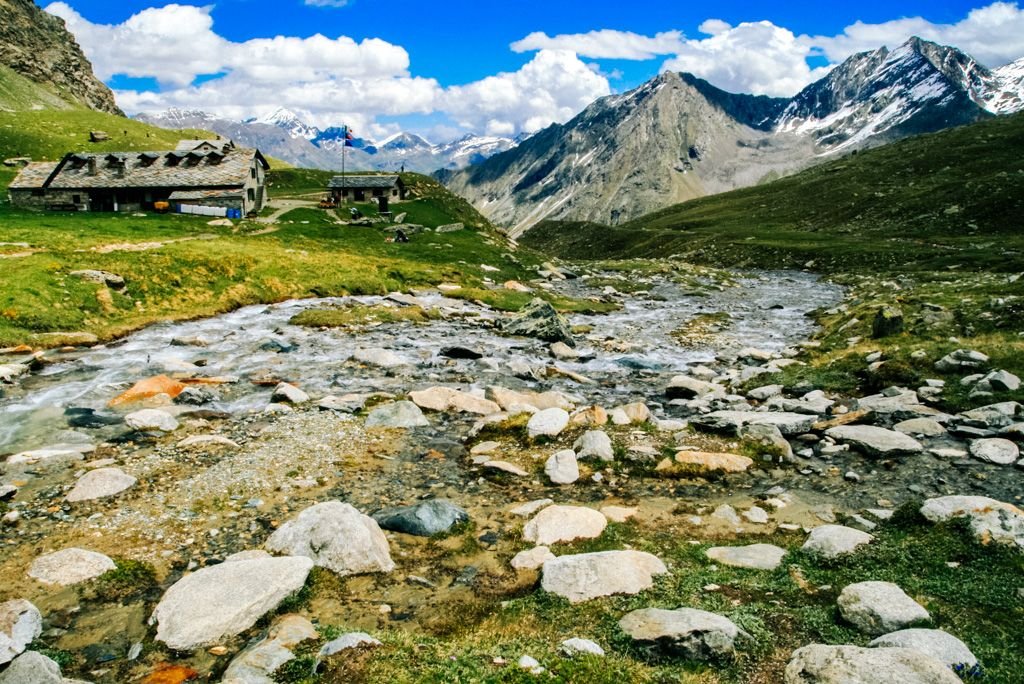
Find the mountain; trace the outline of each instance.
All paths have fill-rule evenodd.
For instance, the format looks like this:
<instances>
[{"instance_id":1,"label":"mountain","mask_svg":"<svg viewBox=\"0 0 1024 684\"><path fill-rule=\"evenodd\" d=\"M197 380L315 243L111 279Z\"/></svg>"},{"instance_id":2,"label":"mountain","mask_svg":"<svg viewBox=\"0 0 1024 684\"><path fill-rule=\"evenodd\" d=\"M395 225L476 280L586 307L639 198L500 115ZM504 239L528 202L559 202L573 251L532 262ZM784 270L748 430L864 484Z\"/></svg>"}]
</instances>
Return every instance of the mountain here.
<instances>
[{"instance_id":1,"label":"mountain","mask_svg":"<svg viewBox=\"0 0 1024 684\"><path fill-rule=\"evenodd\" d=\"M61 19L45 12L29 0L0 0L0 63L32 82L41 85L69 103L112 114L123 116L123 112L117 107L112 91L95 77L90 63Z\"/></svg>"},{"instance_id":2,"label":"mountain","mask_svg":"<svg viewBox=\"0 0 1024 684\"><path fill-rule=\"evenodd\" d=\"M957 49L914 38L894 50L882 49L855 55L792 98L782 99L727 93L689 74L663 74L630 93L601 98L567 124L551 126L516 148L460 172L444 175L449 187L468 198L493 221L517 236L544 219L588 221L617 225L657 209L694 198L760 183L829 159L836 154L884 144L913 135L945 129L1024 109L1024 60L992 71Z\"/></svg>"},{"instance_id":3,"label":"mountain","mask_svg":"<svg viewBox=\"0 0 1024 684\"><path fill-rule=\"evenodd\" d=\"M204 128L248 146L257 147L267 154L297 166L327 170L339 170L342 166L341 154L345 139L344 128L338 127L318 128L307 123L295 112L282 108L263 118L238 121L221 118L203 111L172 109L163 112L137 114L134 119L165 128ZM389 171L405 170L426 173L442 169L457 170L515 146L516 142L511 139L469 135L455 142L435 146L416 134L403 132L379 142L361 138L352 141L352 147L346 149L346 168L350 170Z\"/></svg>"}]
</instances>

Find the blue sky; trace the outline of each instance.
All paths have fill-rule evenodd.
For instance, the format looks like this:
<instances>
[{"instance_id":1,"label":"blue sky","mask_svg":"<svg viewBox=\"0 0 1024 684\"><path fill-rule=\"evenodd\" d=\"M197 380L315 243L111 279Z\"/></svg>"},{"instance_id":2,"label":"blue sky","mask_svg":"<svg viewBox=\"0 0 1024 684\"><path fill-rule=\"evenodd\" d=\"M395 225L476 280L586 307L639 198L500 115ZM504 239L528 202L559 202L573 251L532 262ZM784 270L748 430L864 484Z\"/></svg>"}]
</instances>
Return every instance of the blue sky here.
<instances>
[{"instance_id":1,"label":"blue sky","mask_svg":"<svg viewBox=\"0 0 1024 684\"><path fill-rule=\"evenodd\" d=\"M66 0L40 5L65 18L100 74L116 91L121 105L132 111L191 105L234 118L265 115L280 105L296 111L320 126L346 120L378 137L401 126L445 138L464 132L513 134L567 118L597 96L634 87L665 69L691 70L725 89L790 96L854 51L898 44L912 33L961 47L993 67L1024 56L1024 13L1017 2L891 2L831 3L813 2L761 3L722 1L712 4L634 0L630 2L521 0L515 4L457 0L428 3L400 0L220 0L213 4L181 2L178 6L148 0ZM320 33L331 43L308 40Z\"/></svg>"}]
</instances>

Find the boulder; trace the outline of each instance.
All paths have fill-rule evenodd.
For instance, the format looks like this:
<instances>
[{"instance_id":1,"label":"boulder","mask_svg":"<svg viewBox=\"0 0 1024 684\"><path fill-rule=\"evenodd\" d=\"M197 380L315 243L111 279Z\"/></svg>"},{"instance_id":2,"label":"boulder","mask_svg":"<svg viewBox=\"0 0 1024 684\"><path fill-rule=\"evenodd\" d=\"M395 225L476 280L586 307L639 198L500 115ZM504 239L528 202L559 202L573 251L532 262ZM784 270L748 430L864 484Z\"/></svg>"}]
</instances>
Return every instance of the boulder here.
<instances>
[{"instance_id":1,"label":"boulder","mask_svg":"<svg viewBox=\"0 0 1024 684\"><path fill-rule=\"evenodd\" d=\"M132 429L142 431L150 431L171 432L175 430L179 427L178 421L170 414L164 411L156 409L144 409L128 414L124 419L126 424Z\"/></svg>"},{"instance_id":2,"label":"boulder","mask_svg":"<svg viewBox=\"0 0 1024 684\"><path fill-rule=\"evenodd\" d=\"M0 665L8 663L20 654L42 633L42 617L38 609L28 601L21 598L0 603Z\"/></svg>"},{"instance_id":3,"label":"boulder","mask_svg":"<svg viewBox=\"0 0 1024 684\"><path fill-rule=\"evenodd\" d=\"M291 556L310 557L317 566L324 567L342 576L392 571L395 566L391 558L388 543L377 522L346 503L334 501L317 504L304 510L295 518L287 522L271 535L266 544L266 548L274 552Z\"/></svg>"},{"instance_id":4,"label":"boulder","mask_svg":"<svg viewBox=\"0 0 1024 684\"><path fill-rule=\"evenodd\" d=\"M581 655L587 655L601 657L605 656L605 651L596 643L587 639L575 638L571 638L564 641L560 644L560 650L564 656L571 658Z\"/></svg>"},{"instance_id":5,"label":"boulder","mask_svg":"<svg viewBox=\"0 0 1024 684\"><path fill-rule=\"evenodd\" d=\"M665 475L703 475L713 473L739 473L744 472L753 465L753 460L746 456L724 453L682 451L677 453L674 460L667 459L657 466L656 471Z\"/></svg>"},{"instance_id":6,"label":"boulder","mask_svg":"<svg viewBox=\"0 0 1024 684\"><path fill-rule=\"evenodd\" d=\"M264 615L273 610L286 598L302 588L314 564L311 559L302 557L281 557L244 560L205 567L182 578L167 590L154 611L151 622L157 625L156 639L174 650L189 651L241 633L249 629Z\"/></svg>"},{"instance_id":7,"label":"boulder","mask_svg":"<svg viewBox=\"0 0 1024 684\"><path fill-rule=\"evenodd\" d=\"M145 379L137 382L128 390L109 402L109 407L138 402L164 393L171 398L176 398L185 389L186 385L165 375L159 375L154 377Z\"/></svg>"},{"instance_id":8,"label":"boulder","mask_svg":"<svg viewBox=\"0 0 1024 684\"><path fill-rule=\"evenodd\" d=\"M665 392L666 396L670 399L692 399L713 396L724 396L726 392L724 387L688 376L679 375L672 378Z\"/></svg>"},{"instance_id":9,"label":"boulder","mask_svg":"<svg viewBox=\"0 0 1024 684\"><path fill-rule=\"evenodd\" d=\"M96 578L111 570L116 569L116 565L110 558L103 554L79 548L69 548L43 555L35 559L28 572L29 576L46 584L62 586L69 586Z\"/></svg>"},{"instance_id":10,"label":"boulder","mask_svg":"<svg viewBox=\"0 0 1024 684\"><path fill-rule=\"evenodd\" d=\"M942 630L921 628L912 628L889 633L876 638L869 643L869 647L882 647L907 648L932 657L950 667L963 666L968 669L978 664L978 660L966 645L958 638Z\"/></svg>"},{"instance_id":11,"label":"boulder","mask_svg":"<svg viewBox=\"0 0 1024 684\"><path fill-rule=\"evenodd\" d=\"M816 421L816 416L785 412L766 412L723 410L692 418L691 423L698 427L712 432L736 435L743 426L753 424L773 425L778 428L783 435L796 435L808 432Z\"/></svg>"},{"instance_id":12,"label":"boulder","mask_svg":"<svg viewBox=\"0 0 1024 684\"><path fill-rule=\"evenodd\" d=\"M0 383L9 384L13 384L17 378L28 373L30 369L27 364L17 363L11 363L7 364L0 364Z\"/></svg>"},{"instance_id":13,"label":"boulder","mask_svg":"<svg viewBox=\"0 0 1024 684\"><path fill-rule=\"evenodd\" d=\"M609 414L613 423L617 425L627 425L648 423L653 417L648 407L643 402L636 402L616 407Z\"/></svg>"},{"instance_id":14,"label":"boulder","mask_svg":"<svg viewBox=\"0 0 1024 684\"><path fill-rule=\"evenodd\" d=\"M984 379L987 380L992 389L998 392L1014 392L1021 388L1021 381L1019 377L1004 370L998 370L987 375Z\"/></svg>"},{"instance_id":15,"label":"boulder","mask_svg":"<svg viewBox=\"0 0 1024 684\"><path fill-rule=\"evenodd\" d=\"M930 437L937 437L945 435L947 431L940 423L933 419L927 418L915 418L900 422L893 426L894 430L903 434Z\"/></svg>"},{"instance_id":16,"label":"boulder","mask_svg":"<svg viewBox=\"0 0 1024 684\"><path fill-rule=\"evenodd\" d=\"M556 437L569 425L569 415L564 409L558 408L551 408L540 411L532 416L527 424L527 431L530 439L536 439L543 436L551 438Z\"/></svg>"},{"instance_id":17,"label":"boulder","mask_svg":"<svg viewBox=\"0 0 1024 684\"><path fill-rule=\"evenodd\" d=\"M668 573L663 561L648 553L630 550L626 551L611 551L563 556L545 562L542 568L541 586L546 591L565 598L574 603L617 594L636 594L653 586L653 576Z\"/></svg>"},{"instance_id":18,"label":"boulder","mask_svg":"<svg viewBox=\"0 0 1024 684\"><path fill-rule=\"evenodd\" d=\"M277 403L294 404L302 404L310 401L310 396L299 388L289 383L280 383L275 388L271 397L271 402Z\"/></svg>"},{"instance_id":19,"label":"boulder","mask_svg":"<svg viewBox=\"0 0 1024 684\"><path fill-rule=\"evenodd\" d=\"M783 684L962 684L961 679L949 668L941 662L921 652L905 648L864 648L847 645L836 646L816 644L803 647L795 651L785 669Z\"/></svg>"},{"instance_id":20,"label":"boulder","mask_svg":"<svg viewBox=\"0 0 1024 684\"><path fill-rule=\"evenodd\" d=\"M710 612L689 608L681 608L674 610L648 608L633 611L625 615L619 622L619 627L635 641L656 644L668 650L679 652L688 658L696 660L707 660L729 656L735 652L735 642L740 633L739 629L729 618Z\"/></svg>"},{"instance_id":21,"label":"boulder","mask_svg":"<svg viewBox=\"0 0 1024 684\"><path fill-rule=\"evenodd\" d=\"M962 517L968 518L973 535L985 544L992 542L1012 545L1024 552L1024 511L1013 505L986 497L976 496L946 496L926 500L919 511L928 520L934 523Z\"/></svg>"},{"instance_id":22,"label":"boulder","mask_svg":"<svg viewBox=\"0 0 1024 684\"><path fill-rule=\"evenodd\" d=\"M713 547L706 550L706 555L711 559L724 565L748 569L773 570L779 566L787 552L785 549L769 544L751 544L753 545L741 546Z\"/></svg>"},{"instance_id":23,"label":"boulder","mask_svg":"<svg viewBox=\"0 0 1024 684\"><path fill-rule=\"evenodd\" d=\"M877 311L872 324L872 337L878 339L887 337L901 333L904 328L904 316L902 310L897 306L891 305L882 307Z\"/></svg>"},{"instance_id":24,"label":"boulder","mask_svg":"<svg viewBox=\"0 0 1024 684\"><path fill-rule=\"evenodd\" d=\"M563 450L552 455L547 461L545 465L545 472L552 483L560 485L572 484L578 480L580 476L578 464L575 452L571 450Z\"/></svg>"},{"instance_id":25,"label":"boulder","mask_svg":"<svg viewBox=\"0 0 1024 684\"><path fill-rule=\"evenodd\" d=\"M118 290L124 289L126 284L124 278L117 274L100 270L85 269L72 271L68 274L71 276L87 282L103 285L111 289Z\"/></svg>"},{"instance_id":26,"label":"boulder","mask_svg":"<svg viewBox=\"0 0 1024 684\"><path fill-rule=\"evenodd\" d=\"M88 472L81 477L66 497L67 501L73 503L115 496L131 487L137 482L136 478L129 475L117 468L109 467L107 468L98 468Z\"/></svg>"},{"instance_id":27,"label":"boulder","mask_svg":"<svg viewBox=\"0 0 1024 684\"><path fill-rule=\"evenodd\" d=\"M592 539L600 536L608 524L605 516L592 508L573 506L551 505L544 508L524 526L523 535L527 541L542 545L548 545L573 541L579 539Z\"/></svg>"},{"instance_id":28,"label":"boulder","mask_svg":"<svg viewBox=\"0 0 1024 684\"><path fill-rule=\"evenodd\" d=\"M523 469L509 462L498 460L485 461L481 466L482 468L490 470L496 470L520 477L528 477L530 473Z\"/></svg>"},{"instance_id":29,"label":"boulder","mask_svg":"<svg viewBox=\"0 0 1024 684\"><path fill-rule=\"evenodd\" d=\"M379 406L370 412L367 416L365 424L367 428L408 429L429 426L429 423L418 406L411 401L399 401Z\"/></svg>"},{"instance_id":30,"label":"boulder","mask_svg":"<svg viewBox=\"0 0 1024 684\"><path fill-rule=\"evenodd\" d=\"M6 462L7 465L33 465L70 460L83 460L85 454L96 450L93 444L55 444L38 449L22 452L9 457Z\"/></svg>"},{"instance_id":31,"label":"boulder","mask_svg":"<svg viewBox=\"0 0 1024 684\"><path fill-rule=\"evenodd\" d=\"M28 651L14 659L5 671L0 672L0 684L64 684L71 681L62 678L60 666L55 661L36 651Z\"/></svg>"},{"instance_id":32,"label":"boulder","mask_svg":"<svg viewBox=\"0 0 1024 684\"><path fill-rule=\"evenodd\" d=\"M540 298L535 298L517 314L504 322L500 328L506 335L530 337L549 342L563 342L572 348L576 346L568 324L564 318L558 314L552 305Z\"/></svg>"},{"instance_id":33,"label":"boulder","mask_svg":"<svg viewBox=\"0 0 1024 684\"><path fill-rule=\"evenodd\" d=\"M1019 447L1013 442L999 437L973 440L969 446L971 455L979 460L1000 465L1013 465L1020 457Z\"/></svg>"},{"instance_id":34,"label":"boulder","mask_svg":"<svg viewBox=\"0 0 1024 684\"><path fill-rule=\"evenodd\" d=\"M828 429L825 434L837 442L849 445L870 456L879 457L890 457L921 453L925 449L918 441L902 433L874 426L854 425L847 425Z\"/></svg>"},{"instance_id":35,"label":"boulder","mask_svg":"<svg viewBox=\"0 0 1024 684\"><path fill-rule=\"evenodd\" d=\"M511 565L514 569L521 570L535 570L539 568L546 562L555 558L554 554L550 550L547 546L538 546L532 549L522 551L515 555L511 561Z\"/></svg>"},{"instance_id":36,"label":"boulder","mask_svg":"<svg viewBox=\"0 0 1024 684\"><path fill-rule=\"evenodd\" d=\"M1024 415L1024 406L1016 402L1002 402L959 413L955 418L956 424L983 429L999 429L1010 426L1018 420L1020 416Z\"/></svg>"},{"instance_id":37,"label":"boulder","mask_svg":"<svg viewBox=\"0 0 1024 684\"><path fill-rule=\"evenodd\" d=\"M455 525L468 522L470 517L464 509L444 499L434 499L410 506L385 509L372 516L383 529L426 537L447 532Z\"/></svg>"},{"instance_id":38,"label":"boulder","mask_svg":"<svg viewBox=\"0 0 1024 684\"><path fill-rule=\"evenodd\" d=\"M793 458L793 451L791 446L776 426L760 424L748 424L739 429L739 438L753 445L762 456L767 456L771 460L778 458L788 460Z\"/></svg>"},{"instance_id":39,"label":"boulder","mask_svg":"<svg viewBox=\"0 0 1024 684\"><path fill-rule=\"evenodd\" d=\"M806 552L826 558L834 558L852 552L858 547L873 541L874 537L868 533L848 527L830 524L817 527L812 530L801 549Z\"/></svg>"},{"instance_id":40,"label":"boulder","mask_svg":"<svg viewBox=\"0 0 1024 684\"><path fill-rule=\"evenodd\" d=\"M864 633L875 636L906 628L919 623L930 621L930 616L926 609L912 599L897 585L889 582L867 581L850 585L844 588L837 599L838 608L843 618Z\"/></svg>"},{"instance_id":41,"label":"boulder","mask_svg":"<svg viewBox=\"0 0 1024 684\"><path fill-rule=\"evenodd\" d=\"M487 396L499 405L502 409L507 411L517 406L530 406L540 411L553 408L558 408L568 411L572 409L574 404L570 399L560 392L552 391L540 393L534 392L520 392L497 386L492 386L487 389Z\"/></svg>"},{"instance_id":42,"label":"boulder","mask_svg":"<svg viewBox=\"0 0 1024 684\"><path fill-rule=\"evenodd\" d=\"M287 615L275 620L265 637L247 647L232 660L222 677L221 684L269 684L273 682L273 674L283 665L295 657L291 649L306 641L314 640L320 637L315 627L307 618L297 615Z\"/></svg>"},{"instance_id":43,"label":"boulder","mask_svg":"<svg viewBox=\"0 0 1024 684\"><path fill-rule=\"evenodd\" d=\"M379 646L383 643L368 634L361 632L352 632L344 634L337 638L323 645L318 653L318 658L326 658L337 654L347 650L359 648L370 648Z\"/></svg>"},{"instance_id":44,"label":"boulder","mask_svg":"<svg viewBox=\"0 0 1024 684\"><path fill-rule=\"evenodd\" d=\"M377 348L359 349L354 353L352 358L356 361L363 364L386 369L395 368L409 364L406 359L388 350Z\"/></svg>"},{"instance_id":45,"label":"boulder","mask_svg":"<svg viewBox=\"0 0 1024 684\"><path fill-rule=\"evenodd\" d=\"M409 397L420 408L437 411L456 411L481 415L489 415L501 412L501 408L497 403L472 394L445 387L433 387L427 390L410 392Z\"/></svg>"},{"instance_id":46,"label":"boulder","mask_svg":"<svg viewBox=\"0 0 1024 684\"><path fill-rule=\"evenodd\" d=\"M605 432L598 430L593 430L587 432L576 441L573 446L578 459L596 458L602 461L609 462L614 461L614 449L610 438Z\"/></svg>"},{"instance_id":47,"label":"boulder","mask_svg":"<svg viewBox=\"0 0 1024 684\"><path fill-rule=\"evenodd\" d=\"M947 373L958 372L967 372L982 368L989 361L989 357L982 353L976 351L970 350L959 349L945 356L935 363L936 370Z\"/></svg>"}]
</instances>

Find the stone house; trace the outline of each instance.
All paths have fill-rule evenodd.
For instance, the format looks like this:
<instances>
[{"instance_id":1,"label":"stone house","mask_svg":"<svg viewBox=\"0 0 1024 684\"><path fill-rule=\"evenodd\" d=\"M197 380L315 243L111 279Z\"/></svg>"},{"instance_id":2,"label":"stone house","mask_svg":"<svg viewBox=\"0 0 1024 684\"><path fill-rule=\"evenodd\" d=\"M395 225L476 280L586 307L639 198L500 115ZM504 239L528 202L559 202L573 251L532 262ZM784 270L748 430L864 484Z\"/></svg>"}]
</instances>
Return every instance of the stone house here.
<instances>
[{"instance_id":1,"label":"stone house","mask_svg":"<svg viewBox=\"0 0 1024 684\"><path fill-rule=\"evenodd\" d=\"M184 140L172 151L89 153L70 153L59 162L31 163L23 169L8 188L10 200L15 206L44 209L76 211L131 211L152 210L155 202L168 202L174 210L197 213L204 207L217 216L217 209L237 210L243 215L261 210L267 201L266 176L269 165L259 150L236 147L230 140Z\"/></svg>"},{"instance_id":2,"label":"stone house","mask_svg":"<svg viewBox=\"0 0 1024 684\"><path fill-rule=\"evenodd\" d=\"M377 201L380 211L387 211L389 203L404 200L406 196L406 186L399 175L346 175L333 177L329 183L328 188L331 195L337 203Z\"/></svg>"}]
</instances>

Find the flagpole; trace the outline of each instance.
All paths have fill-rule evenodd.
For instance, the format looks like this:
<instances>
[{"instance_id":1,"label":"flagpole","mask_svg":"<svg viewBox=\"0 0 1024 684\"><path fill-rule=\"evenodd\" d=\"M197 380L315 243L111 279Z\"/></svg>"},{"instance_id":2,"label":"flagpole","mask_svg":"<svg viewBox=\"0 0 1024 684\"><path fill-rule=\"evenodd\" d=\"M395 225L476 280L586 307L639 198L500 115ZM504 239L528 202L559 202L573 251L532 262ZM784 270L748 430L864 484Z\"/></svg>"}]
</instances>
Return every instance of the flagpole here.
<instances>
[{"instance_id":1,"label":"flagpole","mask_svg":"<svg viewBox=\"0 0 1024 684\"><path fill-rule=\"evenodd\" d=\"M343 127L343 135L342 158L342 204L344 204L346 199L346 189L345 168L346 152L347 144L348 128L347 125Z\"/></svg>"}]
</instances>

